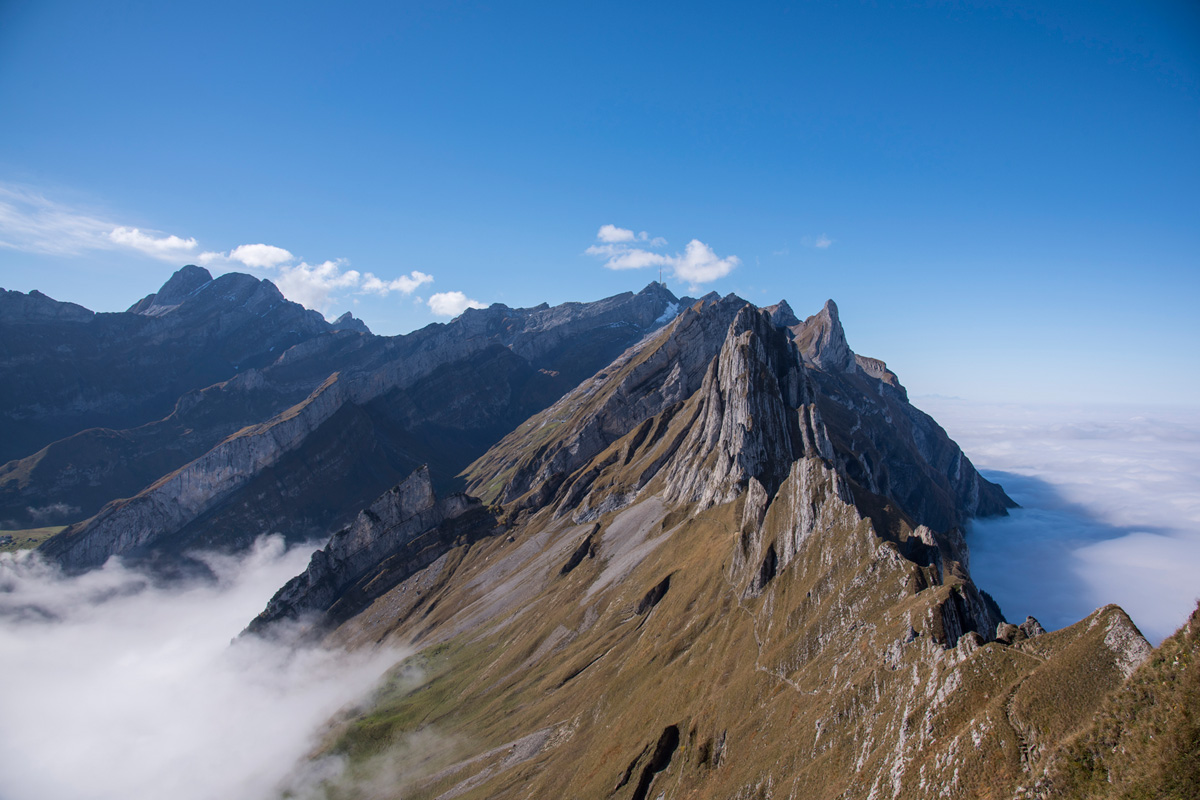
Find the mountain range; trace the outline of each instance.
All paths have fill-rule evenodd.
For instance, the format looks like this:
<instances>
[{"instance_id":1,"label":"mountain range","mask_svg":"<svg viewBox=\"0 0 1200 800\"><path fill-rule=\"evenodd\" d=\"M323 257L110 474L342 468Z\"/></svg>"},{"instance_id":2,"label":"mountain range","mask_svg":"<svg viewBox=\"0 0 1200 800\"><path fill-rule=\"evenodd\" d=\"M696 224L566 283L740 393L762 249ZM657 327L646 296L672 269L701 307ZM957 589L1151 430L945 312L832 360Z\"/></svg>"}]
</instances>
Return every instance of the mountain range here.
<instances>
[{"instance_id":1,"label":"mountain range","mask_svg":"<svg viewBox=\"0 0 1200 800\"><path fill-rule=\"evenodd\" d=\"M324 545L249 624L245 634L349 648L396 647L410 653L368 703L335 719L312 761L335 760L341 770L310 788L326 797L862 798L1199 796L1200 682L1196 617L1155 652L1120 608L1105 606L1072 626L1048 633L1033 617L1015 625L972 579L966 533L970 518L1005 514L1015 505L999 485L986 481L934 420L916 408L885 362L853 353L832 300L802 321L784 301L761 309L735 296L676 297L661 284L598 301L519 309L496 304L400 337L377 337L351 316L332 323L283 298L268 281L186 267L123 314L97 314L35 293L0 292L0 361L5 371L0 517L8 529L65 524L39 551L69 572L89 570L116 556L168 576L204 570L189 554L201 548L237 552L268 532Z\"/></svg>"}]
</instances>

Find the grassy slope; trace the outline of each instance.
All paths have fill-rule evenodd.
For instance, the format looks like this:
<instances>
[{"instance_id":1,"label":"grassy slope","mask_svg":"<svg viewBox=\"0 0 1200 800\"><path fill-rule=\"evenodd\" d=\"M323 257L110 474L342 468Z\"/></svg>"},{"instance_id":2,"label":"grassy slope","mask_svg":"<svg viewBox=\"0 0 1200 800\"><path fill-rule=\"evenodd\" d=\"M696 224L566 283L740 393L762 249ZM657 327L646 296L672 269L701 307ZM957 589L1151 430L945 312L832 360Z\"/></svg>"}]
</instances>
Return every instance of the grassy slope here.
<instances>
[{"instance_id":1,"label":"grassy slope","mask_svg":"<svg viewBox=\"0 0 1200 800\"><path fill-rule=\"evenodd\" d=\"M371 708L344 721L325 749L348 756L352 767L328 795L337 798L372 797L381 783L410 797L550 797L636 797L789 797L864 797L874 789L886 796L1008 797L1039 768L1046 748L1075 733L1123 676L1097 636L1121 611L1109 608L1076 625L1021 646L985 645L971 634L947 651L939 642L942 607L959 580L947 569L947 584L916 590L913 565L851 510L811 534L795 559L757 596L747 592L759 561L738 558L742 500L697 515L659 507L634 526L640 506L599 518L598 553L564 576L558 572L591 529L542 513L523 520L512 533L457 551L436 584L414 605L403 584L337 634L342 642L364 646L386 639L427 648L401 669ZM597 484L632 479L652 452L618 459ZM790 521L774 506L763 525L764 543L785 534ZM653 607L642 602L669 576L669 590ZM1048 717L1036 713L1042 697L1063 707ZM654 752L670 748L674 728L679 742L664 764ZM908 526L900 520L888 538L905 538ZM623 440L609 449L629 453Z\"/></svg>"},{"instance_id":2,"label":"grassy slope","mask_svg":"<svg viewBox=\"0 0 1200 800\"><path fill-rule=\"evenodd\" d=\"M20 530L0 530L0 537L11 536L14 540L8 544L0 545L0 552L15 552L21 550L37 548L41 543L62 531L65 526L53 526Z\"/></svg>"},{"instance_id":3,"label":"grassy slope","mask_svg":"<svg viewBox=\"0 0 1200 800\"><path fill-rule=\"evenodd\" d=\"M1056 753L1043 786L1044 797L1065 798L1109 798L1125 800L1149 800L1153 799L1192 800L1200 797L1200 605L1175 635L1169 637L1112 697L1107 700L1086 731Z\"/></svg>"}]
</instances>

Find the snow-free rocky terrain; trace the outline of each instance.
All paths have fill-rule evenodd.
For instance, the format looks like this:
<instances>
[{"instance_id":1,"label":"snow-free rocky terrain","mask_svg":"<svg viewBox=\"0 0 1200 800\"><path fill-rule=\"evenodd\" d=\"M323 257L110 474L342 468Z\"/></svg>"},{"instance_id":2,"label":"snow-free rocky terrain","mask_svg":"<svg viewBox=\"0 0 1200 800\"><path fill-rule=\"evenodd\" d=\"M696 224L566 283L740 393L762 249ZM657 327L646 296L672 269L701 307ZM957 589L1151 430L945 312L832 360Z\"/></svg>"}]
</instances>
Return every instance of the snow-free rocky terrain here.
<instances>
[{"instance_id":1,"label":"snow-free rocky terrain","mask_svg":"<svg viewBox=\"0 0 1200 800\"><path fill-rule=\"evenodd\" d=\"M1122 610L1108 605L1068 628L1046 633L1033 617L1013 625L971 576L964 529L970 517L1004 514L1014 505L1001 488L983 479L936 422L911 405L899 380L881 361L852 352L832 301L802 322L785 303L760 309L736 297L679 298L653 283L643 291L589 303L519 310L495 305L402 337L377 337L346 320L288 328L298 342L230 360L218 383L183 385L148 356L140 390L148 397L180 392L166 416L134 420L134 427L87 428L114 388L68 397L62 387L5 412L63 435L0 467L5 514L56 506L70 526L41 547L68 570L89 570L116 554L169 572L192 567L185 551L201 545L237 551L264 532L333 534L303 573L282 587L244 635L285 636L347 649L399 646L410 653L367 705L338 717L310 759L324 765L316 797L659 798L1196 797L1200 732L1196 618L1154 652ZM0 312L8 362L25 365L40 341L80 341L98 315L39 296L6 293ZM190 266L127 314L170 327L182 313L219 343L222 327L190 304L221 282ZM213 314L236 325L241 310L275 288L259 283ZM270 307L304 321L307 313L277 297ZM136 334L148 323L107 314Z\"/></svg>"}]
</instances>

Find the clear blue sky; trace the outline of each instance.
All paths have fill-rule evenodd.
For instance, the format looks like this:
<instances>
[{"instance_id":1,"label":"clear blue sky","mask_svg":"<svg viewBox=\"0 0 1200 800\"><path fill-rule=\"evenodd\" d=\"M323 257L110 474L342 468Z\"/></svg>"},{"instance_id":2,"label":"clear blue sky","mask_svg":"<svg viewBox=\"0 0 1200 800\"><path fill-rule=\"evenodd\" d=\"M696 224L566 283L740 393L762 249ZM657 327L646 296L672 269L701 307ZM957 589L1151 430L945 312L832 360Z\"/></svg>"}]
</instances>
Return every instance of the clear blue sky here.
<instances>
[{"instance_id":1,"label":"clear blue sky","mask_svg":"<svg viewBox=\"0 0 1200 800\"><path fill-rule=\"evenodd\" d=\"M1195 2L883 3L179 3L0 0L0 285L108 310L124 309L188 261L270 277L329 316L352 310L380 333L402 333L438 319L455 298L518 305L591 299L648 284L658 268L608 270L613 259L664 265L673 291L734 292L760 304L787 297L802 316L836 298L853 349L888 361L912 391L984 399L1196 402L1200 381L1200 7ZM602 224L631 230L634 241L597 242Z\"/></svg>"}]
</instances>

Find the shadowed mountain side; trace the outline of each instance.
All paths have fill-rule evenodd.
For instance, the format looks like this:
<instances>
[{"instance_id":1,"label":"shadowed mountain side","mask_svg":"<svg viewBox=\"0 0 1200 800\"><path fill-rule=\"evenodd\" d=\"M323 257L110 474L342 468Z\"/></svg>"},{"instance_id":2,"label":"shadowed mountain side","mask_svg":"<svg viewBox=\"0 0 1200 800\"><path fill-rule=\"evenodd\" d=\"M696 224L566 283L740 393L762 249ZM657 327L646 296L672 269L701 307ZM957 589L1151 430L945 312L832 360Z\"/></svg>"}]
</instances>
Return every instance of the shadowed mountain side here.
<instances>
[{"instance_id":1,"label":"shadowed mountain side","mask_svg":"<svg viewBox=\"0 0 1200 800\"><path fill-rule=\"evenodd\" d=\"M71 569L93 567L112 554L174 556L196 543L224 548L245 546L259 533L277 530L296 540L334 529L417 464L430 463L438 486L452 487L454 475L520 421L551 402L671 316L664 312L677 304L674 296L655 283L637 295L629 293L593 303L517 310L501 306L468 311L449 325L433 325L407 336L388 338L342 333L320 337L284 353L272 366L258 372L256 393L280 381L297 388L323 374L321 367L338 366L304 399L264 423L244 427L128 499L112 500L90 520L70 527L43 550ZM348 349L338 343L352 336L362 345ZM360 446L341 446L342 439Z\"/></svg>"},{"instance_id":2,"label":"shadowed mountain side","mask_svg":"<svg viewBox=\"0 0 1200 800\"><path fill-rule=\"evenodd\" d=\"M5 291L0 299L0 371L6 376L0 388L0 463L27 456L52 442L91 427L129 428L169 415L181 394L229 379L241 371L272 363L285 349L332 329L317 313L285 299L271 282L232 272L213 280L207 271L193 265L180 270L159 290L172 302L169 306L143 301L127 312L94 314L72 304L58 303L45 297Z\"/></svg>"}]
</instances>

